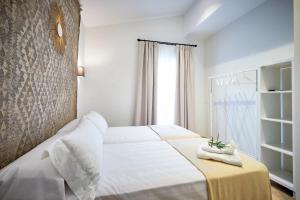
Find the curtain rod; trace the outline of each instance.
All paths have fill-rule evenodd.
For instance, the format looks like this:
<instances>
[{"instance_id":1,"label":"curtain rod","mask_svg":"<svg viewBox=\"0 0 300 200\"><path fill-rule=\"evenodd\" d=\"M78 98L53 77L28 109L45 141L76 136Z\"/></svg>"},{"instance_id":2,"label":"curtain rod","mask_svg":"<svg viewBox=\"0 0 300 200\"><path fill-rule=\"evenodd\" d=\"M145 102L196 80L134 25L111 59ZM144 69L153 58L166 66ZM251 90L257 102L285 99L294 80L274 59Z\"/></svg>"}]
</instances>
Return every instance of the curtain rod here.
<instances>
[{"instance_id":1,"label":"curtain rod","mask_svg":"<svg viewBox=\"0 0 300 200\"><path fill-rule=\"evenodd\" d=\"M139 39L138 37L137 41L142 41L155 42L160 44L171 45L182 45L186 46L197 47L197 45L189 44L175 43L167 42L155 41L151 40Z\"/></svg>"}]
</instances>

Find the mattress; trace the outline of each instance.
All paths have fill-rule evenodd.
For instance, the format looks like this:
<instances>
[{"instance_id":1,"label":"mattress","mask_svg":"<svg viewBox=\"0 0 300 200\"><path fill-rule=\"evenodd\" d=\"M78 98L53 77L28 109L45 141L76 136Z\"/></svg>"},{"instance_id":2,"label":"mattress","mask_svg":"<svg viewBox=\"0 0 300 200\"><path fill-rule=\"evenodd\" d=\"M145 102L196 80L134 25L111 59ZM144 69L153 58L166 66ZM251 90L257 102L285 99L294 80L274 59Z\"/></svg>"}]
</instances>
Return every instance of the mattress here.
<instances>
[{"instance_id":1,"label":"mattress","mask_svg":"<svg viewBox=\"0 0 300 200\"><path fill-rule=\"evenodd\" d=\"M104 160L103 175L97 191L97 200L139 200L143 199L148 200L166 200L170 199L175 200L207 200L207 189L206 180L203 174L198 170L187 160L168 144L163 141L154 141L150 142L113 144L104 144ZM68 191L67 196L67 200L72 200L77 198Z\"/></svg>"},{"instance_id":2,"label":"mattress","mask_svg":"<svg viewBox=\"0 0 300 200\"><path fill-rule=\"evenodd\" d=\"M201 136L185 128L181 127L177 125L151 125L150 127L153 131L159 135L161 139L166 140L180 139L191 138L197 138L201 137Z\"/></svg>"},{"instance_id":3,"label":"mattress","mask_svg":"<svg viewBox=\"0 0 300 200\"><path fill-rule=\"evenodd\" d=\"M104 143L119 143L134 142L153 141L159 141L160 137L152 130L147 126L126 126L122 127L108 127L106 135L104 139Z\"/></svg>"},{"instance_id":4,"label":"mattress","mask_svg":"<svg viewBox=\"0 0 300 200\"><path fill-rule=\"evenodd\" d=\"M149 126L134 126L114 127L110 127L107 129L107 133L104 139L104 143L108 144L119 143L137 142L154 141L174 139L192 138L196 138L200 137L199 135L194 133L191 131L176 125L153 125Z\"/></svg>"}]
</instances>

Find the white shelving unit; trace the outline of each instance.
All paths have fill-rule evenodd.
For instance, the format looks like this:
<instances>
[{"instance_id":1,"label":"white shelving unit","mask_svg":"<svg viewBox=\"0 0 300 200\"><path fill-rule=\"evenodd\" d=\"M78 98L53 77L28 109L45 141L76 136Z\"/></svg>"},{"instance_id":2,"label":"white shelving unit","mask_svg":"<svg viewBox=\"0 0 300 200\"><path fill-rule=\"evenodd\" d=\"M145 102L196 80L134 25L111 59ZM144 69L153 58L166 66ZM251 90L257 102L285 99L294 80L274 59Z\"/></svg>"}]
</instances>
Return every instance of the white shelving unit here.
<instances>
[{"instance_id":1,"label":"white shelving unit","mask_svg":"<svg viewBox=\"0 0 300 200\"><path fill-rule=\"evenodd\" d=\"M294 191L294 159L293 140L294 136L293 127L293 82L292 78L293 68L293 61L286 61L288 62L279 63L272 65L260 67L260 111L261 115L260 120L261 145L260 153L261 151L260 159L268 168L270 172L270 178L274 181Z\"/></svg>"}]
</instances>

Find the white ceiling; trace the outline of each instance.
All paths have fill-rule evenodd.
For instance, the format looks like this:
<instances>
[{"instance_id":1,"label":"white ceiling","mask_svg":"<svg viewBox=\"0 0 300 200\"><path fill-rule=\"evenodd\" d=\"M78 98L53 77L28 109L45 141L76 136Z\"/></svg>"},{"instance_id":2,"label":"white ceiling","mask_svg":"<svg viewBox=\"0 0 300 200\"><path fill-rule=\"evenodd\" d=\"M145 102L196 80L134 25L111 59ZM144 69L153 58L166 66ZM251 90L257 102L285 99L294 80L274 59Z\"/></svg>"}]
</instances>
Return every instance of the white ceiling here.
<instances>
[{"instance_id":1,"label":"white ceiling","mask_svg":"<svg viewBox=\"0 0 300 200\"><path fill-rule=\"evenodd\" d=\"M185 32L187 35L197 37L204 38L219 31L231 23L237 20L244 15L248 13L255 8L267 0L203 0L196 3L192 7L184 18Z\"/></svg>"},{"instance_id":2,"label":"white ceiling","mask_svg":"<svg viewBox=\"0 0 300 200\"><path fill-rule=\"evenodd\" d=\"M139 21L158 18L176 16L184 15L194 2L201 0L81 0L82 7L83 9L82 14L82 18L83 24L87 27L103 26L104 25L124 23L128 22Z\"/></svg>"},{"instance_id":3,"label":"white ceiling","mask_svg":"<svg viewBox=\"0 0 300 200\"><path fill-rule=\"evenodd\" d=\"M82 20L85 27L92 27L116 24L154 19L166 17L179 16L183 16L183 23L185 35L192 38L203 39L219 31L223 28L228 25L266 1L267 0L81 0L83 10L82 13Z\"/></svg>"}]
</instances>

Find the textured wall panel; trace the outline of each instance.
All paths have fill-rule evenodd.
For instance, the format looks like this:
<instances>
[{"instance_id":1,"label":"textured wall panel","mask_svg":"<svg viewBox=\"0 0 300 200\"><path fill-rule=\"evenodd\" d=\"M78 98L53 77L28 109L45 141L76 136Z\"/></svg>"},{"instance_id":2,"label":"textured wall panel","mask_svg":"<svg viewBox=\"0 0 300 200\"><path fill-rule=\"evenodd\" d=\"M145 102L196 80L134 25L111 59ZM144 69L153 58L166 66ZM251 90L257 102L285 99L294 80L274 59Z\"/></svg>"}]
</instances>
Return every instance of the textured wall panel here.
<instances>
[{"instance_id":1,"label":"textured wall panel","mask_svg":"<svg viewBox=\"0 0 300 200\"><path fill-rule=\"evenodd\" d=\"M33 148L37 145L53 135L65 124L76 117L77 87L77 75L76 77L79 32L80 14L80 6L77 0L58 0L57 2L62 8L64 14L66 41L65 51L63 55L58 53L54 48L50 35L50 5L54 0L0 0L0 109L0 168L5 166Z\"/></svg>"}]
</instances>

